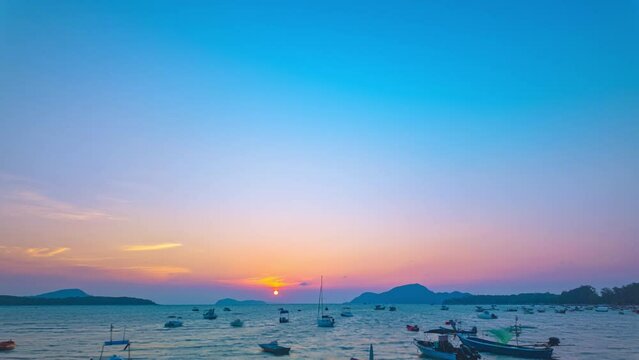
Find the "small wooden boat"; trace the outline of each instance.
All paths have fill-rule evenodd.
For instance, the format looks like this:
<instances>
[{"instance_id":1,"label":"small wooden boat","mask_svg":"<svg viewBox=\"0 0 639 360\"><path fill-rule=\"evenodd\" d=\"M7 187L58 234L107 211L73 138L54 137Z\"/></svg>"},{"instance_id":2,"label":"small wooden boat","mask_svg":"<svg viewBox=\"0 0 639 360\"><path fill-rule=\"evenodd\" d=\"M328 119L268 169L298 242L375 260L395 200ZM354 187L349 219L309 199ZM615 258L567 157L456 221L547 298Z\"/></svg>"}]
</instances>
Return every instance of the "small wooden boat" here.
<instances>
[{"instance_id":1,"label":"small wooden boat","mask_svg":"<svg viewBox=\"0 0 639 360\"><path fill-rule=\"evenodd\" d=\"M353 317L353 314L350 308L351 307L343 307L340 315L343 317Z\"/></svg>"},{"instance_id":2,"label":"small wooden boat","mask_svg":"<svg viewBox=\"0 0 639 360\"><path fill-rule=\"evenodd\" d=\"M209 309L203 314L203 318L209 320L213 320L217 318L218 316L219 315L215 314L215 309Z\"/></svg>"},{"instance_id":3,"label":"small wooden boat","mask_svg":"<svg viewBox=\"0 0 639 360\"><path fill-rule=\"evenodd\" d=\"M481 355L469 347L465 345L458 347L456 347L449 342L448 335L440 335L438 341L420 340L414 339L413 342L417 347L423 356L430 358L444 360L476 360L481 358Z\"/></svg>"},{"instance_id":4,"label":"small wooden boat","mask_svg":"<svg viewBox=\"0 0 639 360\"><path fill-rule=\"evenodd\" d=\"M181 327L183 326L183 322L180 320L171 320L167 322L164 325L165 328L176 328Z\"/></svg>"},{"instance_id":5,"label":"small wooden boat","mask_svg":"<svg viewBox=\"0 0 639 360\"><path fill-rule=\"evenodd\" d=\"M279 345L277 341L272 341L272 342L264 344L258 344L263 351L266 352L279 356L282 355L288 355L290 352L291 348L289 347L284 347Z\"/></svg>"},{"instance_id":6,"label":"small wooden boat","mask_svg":"<svg viewBox=\"0 0 639 360\"><path fill-rule=\"evenodd\" d=\"M16 344L13 340L10 340L6 341L0 342L0 351L7 351L14 350L16 346Z\"/></svg>"},{"instance_id":7,"label":"small wooden boat","mask_svg":"<svg viewBox=\"0 0 639 360\"><path fill-rule=\"evenodd\" d=\"M375 305L374 311L375 310L385 310L385 306L381 305Z\"/></svg>"},{"instance_id":8,"label":"small wooden boat","mask_svg":"<svg viewBox=\"0 0 639 360\"><path fill-rule=\"evenodd\" d=\"M481 319L496 319L498 318L497 315L488 311L484 311L484 312L478 314L477 317Z\"/></svg>"},{"instance_id":9,"label":"small wooden boat","mask_svg":"<svg viewBox=\"0 0 639 360\"><path fill-rule=\"evenodd\" d=\"M289 311L284 309L281 309L279 312L279 323L289 323Z\"/></svg>"},{"instance_id":10,"label":"small wooden boat","mask_svg":"<svg viewBox=\"0 0 639 360\"><path fill-rule=\"evenodd\" d=\"M459 339L465 345L480 352L489 352L495 354L526 358L549 359L552 357L553 349L551 346L558 345L558 341L551 343L552 337L548 344L540 344L540 346L525 346L504 344L472 336L460 336Z\"/></svg>"},{"instance_id":11,"label":"small wooden boat","mask_svg":"<svg viewBox=\"0 0 639 360\"><path fill-rule=\"evenodd\" d=\"M244 323L243 321L239 319L235 319L229 324L233 327L243 327Z\"/></svg>"},{"instance_id":12,"label":"small wooden boat","mask_svg":"<svg viewBox=\"0 0 639 360\"><path fill-rule=\"evenodd\" d=\"M406 330L408 331L415 332L419 332L419 330L420 330L418 325L406 325Z\"/></svg>"},{"instance_id":13,"label":"small wooden boat","mask_svg":"<svg viewBox=\"0 0 639 360\"><path fill-rule=\"evenodd\" d=\"M113 340L113 331L114 327L111 324L110 331L110 340L103 343L98 360L106 359L111 360L125 360L125 358L118 355L113 355L107 358L104 357L105 348L112 346L120 346L124 345L124 348L120 351L127 351L128 353L126 358L127 360L131 360L131 342L125 338L126 332L126 328L123 334L122 340Z\"/></svg>"}]
</instances>

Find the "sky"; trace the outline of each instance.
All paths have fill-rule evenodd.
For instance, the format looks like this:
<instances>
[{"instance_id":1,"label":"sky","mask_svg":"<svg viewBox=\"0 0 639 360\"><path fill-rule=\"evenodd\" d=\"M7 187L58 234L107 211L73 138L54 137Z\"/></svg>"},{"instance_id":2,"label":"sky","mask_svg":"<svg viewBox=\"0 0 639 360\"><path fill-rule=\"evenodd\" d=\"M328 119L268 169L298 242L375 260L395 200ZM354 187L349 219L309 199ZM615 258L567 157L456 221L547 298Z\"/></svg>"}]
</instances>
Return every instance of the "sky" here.
<instances>
[{"instance_id":1,"label":"sky","mask_svg":"<svg viewBox=\"0 0 639 360\"><path fill-rule=\"evenodd\" d=\"M324 276L326 302L346 302L363 291L383 291L400 284L421 283L436 291L458 290L481 294L503 294L532 291L561 291L581 285L616 286L639 281L639 1L404 1L394 2L292 1L0 1L0 294L30 295L59 288L81 288L92 294L148 297L162 303L207 303L223 297L311 303L317 300L319 277Z\"/></svg>"}]
</instances>

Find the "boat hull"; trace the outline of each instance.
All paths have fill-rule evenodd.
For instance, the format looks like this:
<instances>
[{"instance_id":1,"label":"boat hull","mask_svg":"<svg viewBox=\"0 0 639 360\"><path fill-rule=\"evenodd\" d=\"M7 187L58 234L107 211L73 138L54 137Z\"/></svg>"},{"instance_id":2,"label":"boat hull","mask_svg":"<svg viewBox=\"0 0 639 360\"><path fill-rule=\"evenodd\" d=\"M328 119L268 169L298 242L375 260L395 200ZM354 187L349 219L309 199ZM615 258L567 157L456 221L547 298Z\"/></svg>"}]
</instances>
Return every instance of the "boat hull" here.
<instances>
[{"instance_id":1,"label":"boat hull","mask_svg":"<svg viewBox=\"0 0 639 360\"><path fill-rule=\"evenodd\" d=\"M334 321L331 319L318 319L317 322L318 327L334 327Z\"/></svg>"},{"instance_id":2,"label":"boat hull","mask_svg":"<svg viewBox=\"0 0 639 360\"><path fill-rule=\"evenodd\" d=\"M488 352L501 355L506 355L525 358L546 359L552 358L553 348L541 348L541 349L518 346L503 344L498 343L474 337L461 336L459 339L464 344L480 352Z\"/></svg>"},{"instance_id":3,"label":"boat hull","mask_svg":"<svg viewBox=\"0 0 639 360\"><path fill-rule=\"evenodd\" d=\"M415 344L419 350L421 352L422 356L434 359L449 360L456 360L456 354L437 351L429 347L425 346L422 345L417 342L415 342Z\"/></svg>"}]
</instances>

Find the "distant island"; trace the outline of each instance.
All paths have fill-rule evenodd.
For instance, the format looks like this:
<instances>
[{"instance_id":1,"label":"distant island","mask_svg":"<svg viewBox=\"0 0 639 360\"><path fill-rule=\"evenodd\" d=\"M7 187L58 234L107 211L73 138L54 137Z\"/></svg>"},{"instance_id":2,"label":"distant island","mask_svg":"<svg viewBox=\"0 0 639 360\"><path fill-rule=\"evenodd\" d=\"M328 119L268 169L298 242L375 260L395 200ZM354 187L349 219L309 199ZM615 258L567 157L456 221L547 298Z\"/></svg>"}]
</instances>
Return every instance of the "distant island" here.
<instances>
[{"instance_id":1,"label":"distant island","mask_svg":"<svg viewBox=\"0 0 639 360\"><path fill-rule=\"evenodd\" d=\"M36 305L40 306L49 305L156 305L152 300L129 297L116 297L92 296L79 289L64 289L33 296L20 296L0 295L0 306L31 306Z\"/></svg>"},{"instance_id":2,"label":"distant island","mask_svg":"<svg viewBox=\"0 0 639 360\"><path fill-rule=\"evenodd\" d=\"M438 293L432 291L420 284L409 284L407 285L399 286L385 292L379 293L365 292L354 299L349 303L356 304L439 304L445 301L453 299L464 298L472 295L468 293L456 292L446 292Z\"/></svg>"},{"instance_id":3,"label":"distant island","mask_svg":"<svg viewBox=\"0 0 639 360\"><path fill-rule=\"evenodd\" d=\"M633 283L621 287L607 288L603 288L600 295L593 286L585 285L572 290L562 292L561 294L543 293L525 293L513 295L469 295L464 297L448 299L443 302L446 304L453 305L457 304L464 305L484 305L488 304L503 305L512 304L512 305L535 304L587 304L594 305L598 304L621 305L634 305L639 304L639 283Z\"/></svg>"},{"instance_id":4,"label":"distant island","mask_svg":"<svg viewBox=\"0 0 639 360\"><path fill-rule=\"evenodd\" d=\"M266 305L267 303L263 301L255 300L238 300L230 298L227 298L219 300L214 304L217 306L227 306L246 305Z\"/></svg>"}]
</instances>

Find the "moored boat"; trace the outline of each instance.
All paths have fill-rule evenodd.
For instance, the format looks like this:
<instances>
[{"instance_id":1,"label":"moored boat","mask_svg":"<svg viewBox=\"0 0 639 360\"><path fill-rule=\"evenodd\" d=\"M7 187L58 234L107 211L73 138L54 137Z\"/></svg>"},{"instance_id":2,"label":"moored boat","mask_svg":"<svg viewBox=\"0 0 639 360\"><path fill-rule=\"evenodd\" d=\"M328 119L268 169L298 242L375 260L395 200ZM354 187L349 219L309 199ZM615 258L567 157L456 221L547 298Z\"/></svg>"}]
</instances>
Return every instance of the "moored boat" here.
<instances>
[{"instance_id":1,"label":"moored boat","mask_svg":"<svg viewBox=\"0 0 639 360\"><path fill-rule=\"evenodd\" d=\"M408 331L415 332L419 332L419 330L420 330L418 325L406 325L406 330Z\"/></svg>"},{"instance_id":2,"label":"moored boat","mask_svg":"<svg viewBox=\"0 0 639 360\"><path fill-rule=\"evenodd\" d=\"M289 311L284 309L280 309L279 314L279 323L289 323Z\"/></svg>"},{"instance_id":3,"label":"moored boat","mask_svg":"<svg viewBox=\"0 0 639 360\"><path fill-rule=\"evenodd\" d=\"M16 346L16 343L12 340L7 340L9 341L4 341L0 342L0 351L7 351L14 350Z\"/></svg>"},{"instance_id":4,"label":"moored boat","mask_svg":"<svg viewBox=\"0 0 639 360\"><path fill-rule=\"evenodd\" d=\"M233 327L243 327L244 323L241 319L235 319L229 324Z\"/></svg>"},{"instance_id":5,"label":"moored boat","mask_svg":"<svg viewBox=\"0 0 639 360\"><path fill-rule=\"evenodd\" d=\"M423 356L435 359L446 360L473 360L480 359L481 355L474 351L469 347L465 345L456 348L448 339L448 335L440 335L438 341L422 340L413 339L413 342L417 347Z\"/></svg>"},{"instance_id":6,"label":"moored boat","mask_svg":"<svg viewBox=\"0 0 639 360\"><path fill-rule=\"evenodd\" d=\"M215 309L209 309L203 314L203 318L209 320L213 320L217 318L218 316L219 315L215 314Z\"/></svg>"},{"instance_id":7,"label":"moored boat","mask_svg":"<svg viewBox=\"0 0 639 360\"><path fill-rule=\"evenodd\" d=\"M385 306L381 305L375 305L374 311L375 310L385 310Z\"/></svg>"},{"instance_id":8,"label":"moored boat","mask_svg":"<svg viewBox=\"0 0 639 360\"><path fill-rule=\"evenodd\" d=\"M105 348L112 346L120 346L124 345L124 348L120 351L127 352L127 360L131 360L131 342L126 339L126 328L123 334L122 340L113 340L113 331L114 327L111 323L110 330L110 340L103 343L98 360L106 359L111 360L125 360L124 358L118 355L113 355L107 358L104 357Z\"/></svg>"},{"instance_id":9,"label":"moored boat","mask_svg":"<svg viewBox=\"0 0 639 360\"><path fill-rule=\"evenodd\" d=\"M526 358L549 359L552 357L553 350L552 346L558 345L559 341L555 338L551 338L549 342L545 344L539 344L539 346L526 346L505 344L484 339L473 336L466 336L464 335L459 338L462 343L479 352L489 352L495 354Z\"/></svg>"},{"instance_id":10,"label":"moored boat","mask_svg":"<svg viewBox=\"0 0 639 360\"><path fill-rule=\"evenodd\" d=\"M478 314L477 317L481 319L496 319L498 318L497 315L486 310L486 311L483 312Z\"/></svg>"},{"instance_id":11,"label":"moored boat","mask_svg":"<svg viewBox=\"0 0 639 360\"><path fill-rule=\"evenodd\" d=\"M318 304L317 319L317 323L318 327L334 327L335 319L331 316L324 314L323 291L323 275L321 278L319 298Z\"/></svg>"},{"instance_id":12,"label":"moored boat","mask_svg":"<svg viewBox=\"0 0 639 360\"><path fill-rule=\"evenodd\" d=\"M449 310L449 307L445 305L442 305L440 309L440 310L445 311Z\"/></svg>"},{"instance_id":13,"label":"moored boat","mask_svg":"<svg viewBox=\"0 0 639 360\"><path fill-rule=\"evenodd\" d=\"M271 341L273 342L262 344L258 344L261 349L265 352L280 356L281 355L288 355L290 352L291 348L289 347L284 347L279 345L277 341Z\"/></svg>"},{"instance_id":14,"label":"moored boat","mask_svg":"<svg viewBox=\"0 0 639 360\"><path fill-rule=\"evenodd\" d=\"M343 307L340 315L343 317L353 317L353 314L350 307Z\"/></svg>"},{"instance_id":15,"label":"moored boat","mask_svg":"<svg viewBox=\"0 0 639 360\"><path fill-rule=\"evenodd\" d=\"M596 312L608 312L609 310L610 309L606 306L597 306L595 309Z\"/></svg>"},{"instance_id":16,"label":"moored boat","mask_svg":"<svg viewBox=\"0 0 639 360\"><path fill-rule=\"evenodd\" d=\"M164 325L165 328L174 328L181 327L183 326L183 322L180 320L171 320L167 322Z\"/></svg>"},{"instance_id":17,"label":"moored boat","mask_svg":"<svg viewBox=\"0 0 639 360\"><path fill-rule=\"evenodd\" d=\"M231 310L230 308L226 307L225 308L224 306L223 311L228 312L232 311Z\"/></svg>"}]
</instances>

